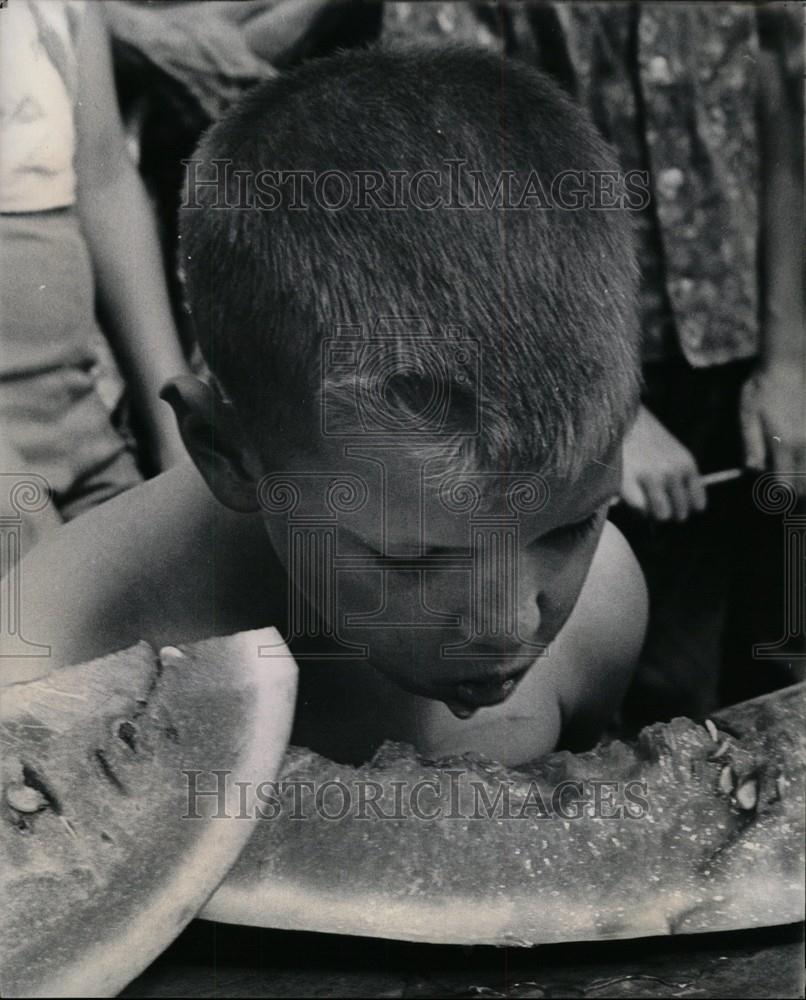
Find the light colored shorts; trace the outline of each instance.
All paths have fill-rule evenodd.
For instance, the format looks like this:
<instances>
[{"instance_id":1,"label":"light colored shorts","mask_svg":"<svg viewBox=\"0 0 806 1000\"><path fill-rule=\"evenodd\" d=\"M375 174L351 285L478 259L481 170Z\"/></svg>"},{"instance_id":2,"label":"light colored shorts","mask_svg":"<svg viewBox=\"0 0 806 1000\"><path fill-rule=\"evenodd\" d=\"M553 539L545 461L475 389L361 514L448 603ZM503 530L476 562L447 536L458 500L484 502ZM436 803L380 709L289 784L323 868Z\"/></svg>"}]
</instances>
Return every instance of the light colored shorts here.
<instances>
[{"instance_id":1,"label":"light colored shorts","mask_svg":"<svg viewBox=\"0 0 806 1000\"><path fill-rule=\"evenodd\" d=\"M59 520L67 520L142 481L131 442L117 424L113 409L117 402L108 351L99 364L99 331L95 318L95 293L91 260L74 211L68 208L48 212L0 215L0 433L3 437L3 464L20 464L20 469L2 468L2 473L33 472L48 481Z\"/></svg>"}]
</instances>

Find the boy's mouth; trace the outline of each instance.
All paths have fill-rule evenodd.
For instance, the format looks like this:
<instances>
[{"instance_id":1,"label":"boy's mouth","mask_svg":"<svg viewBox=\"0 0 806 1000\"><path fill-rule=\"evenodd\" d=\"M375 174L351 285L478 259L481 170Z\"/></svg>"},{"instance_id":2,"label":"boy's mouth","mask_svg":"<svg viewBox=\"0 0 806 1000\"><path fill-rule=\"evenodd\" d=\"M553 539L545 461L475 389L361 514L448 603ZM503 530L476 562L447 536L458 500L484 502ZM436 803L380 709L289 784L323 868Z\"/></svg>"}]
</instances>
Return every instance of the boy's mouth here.
<instances>
[{"instance_id":1,"label":"boy's mouth","mask_svg":"<svg viewBox=\"0 0 806 1000\"><path fill-rule=\"evenodd\" d=\"M474 681L465 681L454 685L449 696L443 700L454 715L461 719L470 718L480 707L487 707L501 703L509 698L520 681L528 671L531 663L506 676Z\"/></svg>"}]
</instances>

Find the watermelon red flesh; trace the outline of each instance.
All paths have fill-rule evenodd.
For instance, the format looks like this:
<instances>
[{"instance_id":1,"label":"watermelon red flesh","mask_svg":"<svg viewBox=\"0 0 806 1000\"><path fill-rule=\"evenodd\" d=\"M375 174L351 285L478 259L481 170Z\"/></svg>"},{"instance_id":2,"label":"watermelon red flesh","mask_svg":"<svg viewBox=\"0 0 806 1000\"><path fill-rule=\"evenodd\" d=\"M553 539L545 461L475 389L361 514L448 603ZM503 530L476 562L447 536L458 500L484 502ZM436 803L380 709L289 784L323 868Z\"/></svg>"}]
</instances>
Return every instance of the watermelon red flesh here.
<instances>
[{"instance_id":1,"label":"watermelon red flesh","mask_svg":"<svg viewBox=\"0 0 806 1000\"><path fill-rule=\"evenodd\" d=\"M159 656L146 644L86 664L57 671L45 679L4 689L0 706L0 740L4 764L0 808L0 893L3 899L0 975L3 996L112 996L159 954L192 918L226 872L250 836L254 817L251 796L242 803L236 781L248 782L247 793L276 773L289 737L297 672L290 655L259 658L258 646L279 645L277 632L268 629L164 651ZM219 803L211 797L197 800L200 819L188 819L186 769L231 771L224 812L231 818L213 818ZM198 787L210 785L203 774Z\"/></svg>"},{"instance_id":2,"label":"watermelon red flesh","mask_svg":"<svg viewBox=\"0 0 806 1000\"><path fill-rule=\"evenodd\" d=\"M202 912L202 917L228 922L447 943L519 944L701 932L792 922L803 918L804 692L802 685L724 712L709 728L685 719L646 728L635 744L614 743L586 754L557 753L533 766L513 771L471 756L429 765L407 747L387 745L371 765L355 770L299 750L289 751L281 777L287 782L282 813L262 823L230 874ZM641 818L542 818L525 810L516 818L473 819L473 782L493 800L502 782L509 783L516 814L534 780L549 804L553 788L566 779L583 783L645 781L649 812ZM392 781L404 782L410 790L420 780L437 782L441 796L424 795L426 808L443 807L441 819L381 819L356 804L360 783L379 782L384 790L380 808L386 815L395 811ZM340 820L324 818L339 813L345 793L332 785L317 807L312 795L302 794L304 780L323 788L329 780L352 790L352 809ZM460 808L453 806L457 792L448 774L459 770ZM293 809L306 818L290 819Z\"/></svg>"}]
</instances>

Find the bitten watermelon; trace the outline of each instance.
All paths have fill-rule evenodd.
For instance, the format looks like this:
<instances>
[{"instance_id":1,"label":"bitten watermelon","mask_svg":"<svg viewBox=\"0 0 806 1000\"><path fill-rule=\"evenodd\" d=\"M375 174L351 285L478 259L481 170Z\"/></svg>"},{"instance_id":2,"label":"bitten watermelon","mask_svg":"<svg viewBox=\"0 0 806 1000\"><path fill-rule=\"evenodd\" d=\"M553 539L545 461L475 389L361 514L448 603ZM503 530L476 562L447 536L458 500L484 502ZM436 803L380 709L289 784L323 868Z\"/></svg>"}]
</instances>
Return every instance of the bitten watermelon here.
<instances>
[{"instance_id":1,"label":"bitten watermelon","mask_svg":"<svg viewBox=\"0 0 806 1000\"><path fill-rule=\"evenodd\" d=\"M352 769L297 748L289 749L274 796L265 796L264 819L230 873L200 915L217 921L444 943L512 945L703 932L781 924L804 919L804 776L806 764L804 684L723 711L704 724L681 718L646 728L632 744L616 741L583 754L557 753L514 770L474 755L428 762L405 745L387 744L368 765Z\"/></svg>"},{"instance_id":2,"label":"bitten watermelon","mask_svg":"<svg viewBox=\"0 0 806 1000\"><path fill-rule=\"evenodd\" d=\"M276 773L286 748L295 701L296 667L290 655L259 658L258 646L279 645L277 632L267 629L156 652L146 643L0 692L0 743L3 769L0 796L0 948L0 986L3 996L105 996L115 994L161 952L193 917L236 858L254 830L253 790ZM188 807L188 771L228 771L231 779L222 787L225 798L199 797Z\"/></svg>"}]
</instances>

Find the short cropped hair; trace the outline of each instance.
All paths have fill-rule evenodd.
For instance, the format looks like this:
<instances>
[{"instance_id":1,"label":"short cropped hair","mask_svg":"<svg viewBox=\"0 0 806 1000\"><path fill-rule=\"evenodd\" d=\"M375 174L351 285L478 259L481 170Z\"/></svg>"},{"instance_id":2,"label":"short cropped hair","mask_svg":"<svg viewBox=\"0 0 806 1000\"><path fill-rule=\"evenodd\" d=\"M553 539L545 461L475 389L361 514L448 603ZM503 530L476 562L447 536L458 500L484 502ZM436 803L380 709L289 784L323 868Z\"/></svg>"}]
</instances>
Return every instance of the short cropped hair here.
<instances>
[{"instance_id":1,"label":"short cropped hair","mask_svg":"<svg viewBox=\"0 0 806 1000\"><path fill-rule=\"evenodd\" d=\"M639 370L635 295L637 274L629 209L552 202L548 195L558 177L585 187L586 178L618 174L616 158L583 111L546 77L524 64L463 47L368 49L316 60L250 91L203 139L189 171L181 217L181 253L190 313L203 356L267 459L283 442L328 422L350 434L355 392L387 407L387 431L394 433L397 413L416 448L418 414L431 413L421 444L444 439L463 462L485 470L524 469L569 476L619 441L637 405ZM364 365L353 348L361 338L387 352L384 364ZM327 344L346 344L330 367ZM517 190L507 201L506 183Z\"/></svg>"}]
</instances>

